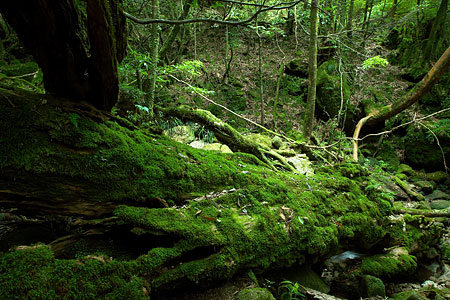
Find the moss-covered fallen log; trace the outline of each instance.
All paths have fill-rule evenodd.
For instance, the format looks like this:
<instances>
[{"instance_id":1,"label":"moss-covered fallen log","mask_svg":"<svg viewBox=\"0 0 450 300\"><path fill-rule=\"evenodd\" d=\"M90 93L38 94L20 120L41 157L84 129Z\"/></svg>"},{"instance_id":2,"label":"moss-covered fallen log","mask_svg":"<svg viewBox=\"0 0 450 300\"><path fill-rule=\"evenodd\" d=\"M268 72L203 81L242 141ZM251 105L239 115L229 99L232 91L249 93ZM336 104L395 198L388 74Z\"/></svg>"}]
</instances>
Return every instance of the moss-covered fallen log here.
<instances>
[{"instance_id":1,"label":"moss-covered fallen log","mask_svg":"<svg viewBox=\"0 0 450 300\"><path fill-rule=\"evenodd\" d=\"M0 90L0 145L0 204L14 207L18 206L35 208L47 212L95 217L111 214L116 204L124 203L157 207L178 204L182 204L184 200L217 190L234 187L238 184L245 184L251 178L242 172L245 164L257 161L253 156L242 154L222 156L203 151L197 151L189 147L149 133L122 127L110 117L93 113L93 108L86 105L79 105L74 108L71 104L58 99L45 96L8 90ZM240 159L241 167L234 162Z\"/></svg>"},{"instance_id":2,"label":"moss-covered fallen log","mask_svg":"<svg viewBox=\"0 0 450 300\"><path fill-rule=\"evenodd\" d=\"M10 295L23 299L38 298L43 295L50 299L157 299L161 291L189 285L206 286L221 280L225 280L246 269L261 271L305 263L312 263L348 248L370 249L376 245L386 247L397 245L407 247L425 237L429 243L436 240L428 237L430 230L404 231L404 221L391 220L392 201L385 195L368 187L378 184L369 171L354 163L319 169L313 177L274 171L248 153L221 154L195 149L143 131L124 128L107 115L93 120L89 106L71 107L59 99L3 89L0 93L0 206L32 210L37 214L51 214L78 217L79 232L50 243L58 257L46 246L21 247L8 253L0 253L0 299L12 299ZM60 254L76 243L75 239L118 230L138 238L149 246L136 258L124 258L109 251L87 249L66 259L60 259ZM87 220L114 216L103 220Z\"/></svg>"}]
</instances>

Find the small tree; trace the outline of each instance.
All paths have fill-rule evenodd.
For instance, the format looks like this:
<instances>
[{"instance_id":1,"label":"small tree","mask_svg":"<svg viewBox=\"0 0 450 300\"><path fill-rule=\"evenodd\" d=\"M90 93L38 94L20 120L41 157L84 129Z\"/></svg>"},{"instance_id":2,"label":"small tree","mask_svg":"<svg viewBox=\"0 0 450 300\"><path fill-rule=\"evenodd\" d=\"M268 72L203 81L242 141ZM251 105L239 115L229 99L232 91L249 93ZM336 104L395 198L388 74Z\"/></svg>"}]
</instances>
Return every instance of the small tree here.
<instances>
[{"instance_id":1,"label":"small tree","mask_svg":"<svg viewBox=\"0 0 450 300\"><path fill-rule=\"evenodd\" d=\"M305 114L304 127L304 134L306 139L310 139L311 135L314 118L315 108L316 95L317 77L317 51L318 43L317 39L318 35L318 0L311 0L311 15L309 51L309 79L308 90L307 105Z\"/></svg>"}]
</instances>

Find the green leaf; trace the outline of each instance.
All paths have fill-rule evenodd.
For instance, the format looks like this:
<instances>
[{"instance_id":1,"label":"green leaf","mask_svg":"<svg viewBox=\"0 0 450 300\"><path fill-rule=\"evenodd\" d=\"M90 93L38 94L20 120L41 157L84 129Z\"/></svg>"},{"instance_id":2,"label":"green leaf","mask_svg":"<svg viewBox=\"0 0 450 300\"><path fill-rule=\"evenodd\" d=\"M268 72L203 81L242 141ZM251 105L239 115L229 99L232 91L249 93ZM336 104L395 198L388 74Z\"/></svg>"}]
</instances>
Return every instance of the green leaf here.
<instances>
[{"instance_id":1,"label":"green leaf","mask_svg":"<svg viewBox=\"0 0 450 300\"><path fill-rule=\"evenodd\" d=\"M74 113L70 113L68 117L69 119L76 128L78 128L78 124L77 120L81 117L78 114Z\"/></svg>"}]
</instances>

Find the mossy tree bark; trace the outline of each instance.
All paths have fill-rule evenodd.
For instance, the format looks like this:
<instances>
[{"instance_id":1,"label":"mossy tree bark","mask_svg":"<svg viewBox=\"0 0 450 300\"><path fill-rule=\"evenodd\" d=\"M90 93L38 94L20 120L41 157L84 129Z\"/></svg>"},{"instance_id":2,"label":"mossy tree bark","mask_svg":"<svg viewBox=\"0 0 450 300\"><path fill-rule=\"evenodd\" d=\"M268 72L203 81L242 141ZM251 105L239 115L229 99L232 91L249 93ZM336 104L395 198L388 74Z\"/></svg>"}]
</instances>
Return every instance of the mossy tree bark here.
<instances>
[{"instance_id":1,"label":"mossy tree bark","mask_svg":"<svg viewBox=\"0 0 450 300\"><path fill-rule=\"evenodd\" d=\"M120 6L120 0L90 0L83 2L66 0L56 1L45 0L31 1L20 0L11 2L5 1L0 2L0 11L17 33L22 42L32 53L42 70L44 77L44 85L47 93L67 98L77 102L86 101L100 109L109 110L113 107L117 100L118 92L118 75L117 66L124 56L126 48L125 19Z\"/></svg>"},{"instance_id":2,"label":"mossy tree bark","mask_svg":"<svg viewBox=\"0 0 450 300\"><path fill-rule=\"evenodd\" d=\"M353 159L358 161L358 140L361 129L365 124L375 124L386 120L396 115L409 107L416 102L427 93L429 92L432 87L450 67L450 47L449 47L431 69L426 76L398 101L369 113L366 117L362 118L358 123L355 129L353 137Z\"/></svg>"},{"instance_id":3,"label":"mossy tree bark","mask_svg":"<svg viewBox=\"0 0 450 300\"><path fill-rule=\"evenodd\" d=\"M423 58L425 62L434 61L439 55L436 50L440 49L440 42L442 35L442 33L446 32L445 27L446 22L447 18L447 12L448 8L449 0L442 0L438 11L435 19L432 26L425 49L423 54L424 56Z\"/></svg>"},{"instance_id":4,"label":"mossy tree bark","mask_svg":"<svg viewBox=\"0 0 450 300\"><path fill-rule=\"evenodd\" d=\"M311 136L314 119L315 109L316 96L317 80L317 59L318 37L318 6L319 0L311 0L310 36L309 49L309 70L308 81L309 79L308 90L307 105L305 114L304 127L304 136L308 141Z\"/></svg>"}]
</instances>

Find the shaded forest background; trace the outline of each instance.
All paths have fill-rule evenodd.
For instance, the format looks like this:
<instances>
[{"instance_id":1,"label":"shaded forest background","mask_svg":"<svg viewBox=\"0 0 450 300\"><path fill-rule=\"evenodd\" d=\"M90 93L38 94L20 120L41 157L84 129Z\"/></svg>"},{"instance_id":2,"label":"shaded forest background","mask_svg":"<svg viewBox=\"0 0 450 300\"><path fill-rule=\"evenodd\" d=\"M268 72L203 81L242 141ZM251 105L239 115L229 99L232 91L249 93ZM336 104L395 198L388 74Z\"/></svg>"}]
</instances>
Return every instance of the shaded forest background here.
<instances>
[{"instance_id":1,"label":"shaded forest background","mask_svg":"<svg viewBox=\"0 0 450 300\"><path fill-rule=\"evenodd\" d=\"M98 0L74 1L0 2L0 296L5 299L199 299L334 299L332 295L352 299L387 296L396 299L443 299L450 294L449 179L450 144L450 26L448 0L248 1L221 0L139 1ZM331 270L337 271L325 281L323 274ZM321 285L305 285L314 277Z\"/></svg>"}]
</instances>

